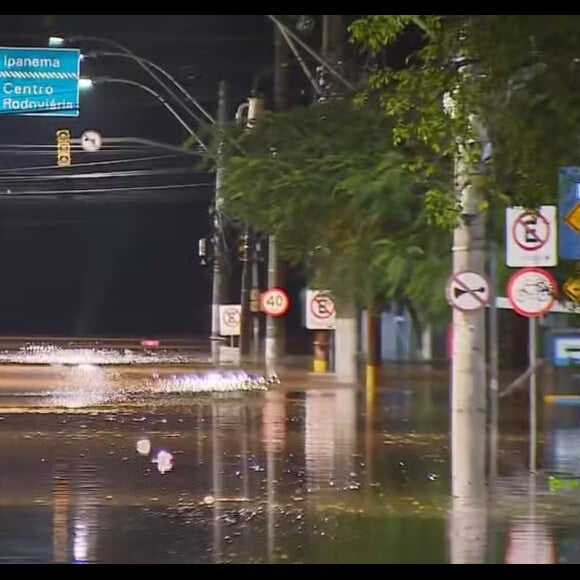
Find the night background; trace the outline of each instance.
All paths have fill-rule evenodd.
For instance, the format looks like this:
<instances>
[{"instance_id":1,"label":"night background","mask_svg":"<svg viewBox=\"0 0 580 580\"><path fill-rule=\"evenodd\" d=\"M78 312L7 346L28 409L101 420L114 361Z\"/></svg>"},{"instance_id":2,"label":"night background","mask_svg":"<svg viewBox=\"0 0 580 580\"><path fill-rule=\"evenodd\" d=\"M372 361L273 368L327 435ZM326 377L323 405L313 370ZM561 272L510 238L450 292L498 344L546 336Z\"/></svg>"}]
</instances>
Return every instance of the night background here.
<instances>
[{"instance_id":1,"label":"night background","mask_svg":"<svg viewBox=\"0 0 580 580\"><path fill-rule=\"evenodd\" d=\"M55 130L67 127L76 139L87 129L98 129L104 137L137 137L180 146L189 135L156 99L136 87L105 83L82 93L79 118L0 116L0 305L0 335L126 336L209 336L210 270L199 265L196 241L210 232L208 209L214 193L214 175L200 172L198 157L133 144L107 145L95 154L74 147L72 168L56 168ZM85 16L3 16L0 22L0 45L45 47L49 36L98 36L117 40L142 57L150 59L175 76L212 115L216 114L219 79L227 81L230 120L238 106L248 98L255 79L268 91L273 63L273 28L264 15L153 15ZM136 63L128 59L99 57L84 59L80 76L129 78L160 90ZM84 53L93 50L112 51L110 47L93 43L70 42ZM299 327L299 308L293 308L293 326ZM82 179L70 177L80 172L92 175ZM292 280L294 294L303 282Z\"/></svg>"}]
</instances>

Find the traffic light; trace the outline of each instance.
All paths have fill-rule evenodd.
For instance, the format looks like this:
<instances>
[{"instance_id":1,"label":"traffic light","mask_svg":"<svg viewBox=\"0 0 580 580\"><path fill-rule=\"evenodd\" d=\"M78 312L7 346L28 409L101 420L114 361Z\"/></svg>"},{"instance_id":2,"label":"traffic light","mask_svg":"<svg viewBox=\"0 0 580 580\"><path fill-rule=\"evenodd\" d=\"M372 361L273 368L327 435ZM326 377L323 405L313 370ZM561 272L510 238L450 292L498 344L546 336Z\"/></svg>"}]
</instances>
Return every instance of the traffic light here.
<instances>
[{"instance_id":1,"label":"traffic light","mask_svg":"<svg viewBox=\"0 0 580 580\"><path fill-rule=\"evenodd\" d=\"M61 129L56 131L57 149L57 164L59 167L70 166L71 164L71 135L70 130L66 129Z\"/></svg>"}]
</instances>

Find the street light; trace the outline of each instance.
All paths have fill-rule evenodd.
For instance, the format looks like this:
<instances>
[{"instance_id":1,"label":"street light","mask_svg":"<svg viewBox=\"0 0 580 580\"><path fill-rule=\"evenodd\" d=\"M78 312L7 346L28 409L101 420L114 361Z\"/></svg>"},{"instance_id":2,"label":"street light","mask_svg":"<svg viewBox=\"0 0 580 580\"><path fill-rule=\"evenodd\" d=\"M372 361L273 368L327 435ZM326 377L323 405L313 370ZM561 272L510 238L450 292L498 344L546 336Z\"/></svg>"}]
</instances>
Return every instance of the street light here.
<instances>
[{"instance_id":1,"label":"street light","mask_svg":"<svg viewBox=\"0 0 580 580\"><path fill-rule=\"evenodd\" d=\"M123 84L136 87L146 92L156 98L175 118L196 141L200 144L203 149L207 151L207 147L201 140L190 126L168 101L164 97L148 86L136 81L128 79L107 77L99 77L95 79L83 78L79 79L79 88L83 90L87 90L98 84L108 83L115 84Z\"/></svg>"},{"instance_id":2,"label":"street light","mask_svg":"<svg viewBox=\"0 0 580 580\"><path fill-rule=\"evenodd\" d=\"M101 54L109 56L119 56L132 59L152 78L183 108L192 116L196 116L183 101L154 71L160 72L168 80L213 123L216 122L188 91L166 71L151 61L137 56L129 49L117 41L100 37L75 35L68 38L53 35L49 39L49 46L56 47L72 42L92 42L104 44L112 47L116 52ZM222 290L221 269L219 262L221 258L219 250L216 245L216 257L214 264L212 299L212 328L211 332L212 352L212 358L216 361L219 357L218 348L220 295ZM150 88L134 81L129 81L122 79L108 79L109 82L119 82L136 86L155 96L177 119L207 152L207 148L189 126L166 100ZM216 174L216 193L214 213L214 221L216 244L218 244L222 235L221 210L221 199L220 192L222 177L222 159L218 155L218 168ZM225 84L220 82L217 123L223 125L226 121ZM90 87L87 82L86 88Z\"/></svg>"},{"instance_id":3,"label":"street light","mask_svg":"<svg viewBox=\"0 0 580 580\"><path fill-rule=\"evenodd\" d=\"M183 95L191 104L195 106L210 123L216 123L215 118L201 105L197 99L192 96L186 88L164 69L152 61L135 55L131 55L121 52L95 51L91 51L84 54L84 58L111 57L128 58L135 61L140 61L157 71L170 81ZM190 114L198 120L200 119L191 110L187 109Z\"/></svg>"},{"instance_id":4,"label":"street light","mask_svg":"<svg viewBox=\"0 0 580 580\"><path fill-rule=\"evenodd\" d=\"M89 53L84 56L111 56L128 58L134 61L170 95L177 102L191 115L195 117L195 115L192 111L174 91L163 81L155 71L161 74L173 84L186 98L191 103L211 122L215 124L215 120L185 88L171 75L163 68L149 60L138 56L128 48L115 40L101 37L78 35L68 37L56 36L50 36L48 43L50 47L58 47L73 43L84 42L91 42L103 44L113 47L116 52L101 52Z\"/></svg>"}]
</instances>

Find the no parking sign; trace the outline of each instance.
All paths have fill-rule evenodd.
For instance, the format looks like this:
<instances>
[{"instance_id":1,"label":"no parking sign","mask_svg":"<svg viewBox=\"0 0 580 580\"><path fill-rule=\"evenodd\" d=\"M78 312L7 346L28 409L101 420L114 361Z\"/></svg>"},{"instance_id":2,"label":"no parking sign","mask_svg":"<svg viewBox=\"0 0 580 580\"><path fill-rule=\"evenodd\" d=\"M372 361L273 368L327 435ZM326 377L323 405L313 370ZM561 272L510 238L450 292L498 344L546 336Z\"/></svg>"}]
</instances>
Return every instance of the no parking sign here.
<instances>
[{"instance_id":1,"label":"no parking sign","mask_svg":"<svg viewBox=\"0 0 580 580\"><path fill-rule=\"evenodd\" d=\"M328 291L312 290L306 290L306 327L311 330L334 330L336 326L336 308L334 299Z\"/></svg>"}]
</instances>

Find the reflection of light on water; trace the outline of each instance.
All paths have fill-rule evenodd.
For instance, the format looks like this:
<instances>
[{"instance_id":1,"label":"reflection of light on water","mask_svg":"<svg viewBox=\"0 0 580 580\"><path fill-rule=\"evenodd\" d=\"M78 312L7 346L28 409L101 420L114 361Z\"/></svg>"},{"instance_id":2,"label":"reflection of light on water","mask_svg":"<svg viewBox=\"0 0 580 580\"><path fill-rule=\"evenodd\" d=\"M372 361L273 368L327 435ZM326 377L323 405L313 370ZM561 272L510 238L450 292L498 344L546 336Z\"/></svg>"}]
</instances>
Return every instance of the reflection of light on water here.
<instances>
[{"instance_id":1,"label":"reflection of light on water","mask_svg":"<svg viewBox=\"0 0 580 580\"><path fill-rule=\"evenodd\" d=\"M448 533L451 564L480 564L485 563L487 543L487 508L484 495L479 499L453 497L449 517Z\"/></svg>"},{"instance_id":2,"label":"reflection of light on water","mask_svg":"<svg viewBox=\"0 0 580 580\"><path fill-rule=\"evenodd\" d=\"M310 391L306 393L305 439L306 471L309 486L328 485L351 489L357 489L360 483L355 480L356 476L353 470L353 460L356 444L356 392L351 389L338 389L330 392Z\"/></svg>"},{"instance_id":3,"label":"reflection of light on water","mask_svg":"<svg viewBox=\"0 0 580 580\"><path fill-rule=\"evenodd\" d=\"M104 403L111 397L110 380L106 370L96 365L88 364L81 364L66 369L64 380L66 386L64 390L52 396L52 404L69 408L80 408Z\"/></svg>"},{"instance_id":4,"label":"reflection of light on water","mask_svg":"<svg viewBox=\"0 0 580 580\"><path fill-rule=\"evenodd\" d=\"M80 563L88 561L88 537L89 536L88 527L85 522L76 521L74 529L73 556L75 561Z\"/></svg>"},{"instance_id":5,"label":"reflection of light on water","mask_svg":"<svg viewBox=\"0 0 580 580\"><path fill-rule=\"evenodd\" d=\"M156 390L167 393L192 393L267 390L269 386L280 382L277 376L252 375L242 371L216 372L197 374L178 375L167 378L160 379L157 386Z\"/></svg>"},{"instance_id":6,"label":"reflection of light on water","mask_svg":"<svg viewBox=\"0 0 580 580\"><path fill-rule=\"evenodd\" d=\"M160 473L163 474L172 470L174 466L174 459L173 455L169 452L162 450L157 453L156 457L152 461L152 463L157 464L157 468Z\"/></svg>"},{"instance_id":7,"label":"reflection of light on water","mask_svg":"<svg viewBox=\"0 0 580 580\"><path fill-rule=\"evenodd\" d=\"M508 564L555 564L557 560L556 553L555 543L550 530L546 523L535 519L531 520L524 520L514 523L510 529L508 536L508 546L506 552L506 558L505 562Z\"/></svg>"},{"instance_id":8,"label":"reflection of light on water","mask_svg":"<svg viewBox=\"0 0 580 580\"><path fill-rule=\"evenodd\" d=\"M551 439L552 463L551 469L559 474L571 476L580 476L580 429L555 429L552 433L550 439Z\"/></svg>"},{"instance_id":9,"label":"reflection of light on water","mask_svg":"<svg viewBox=\"0 0 580 580\"><path fill-rule=\"evenodd\" d=\"M286 412L285 405L285 394L275 391L271 391L265 394L265 401L263 409L263 442L266 450L270 450L275 453L281 453L284 449Z\"/></svg>"},{"instance_id":10,"label":"reflection of light on water","mask_svg":"<svg viewBox=\"0 0 580 580\"><path fill-rule=\"evenodd\" d=\"M86 364L103 365L153 364L161 362L178 364L187 362L206 363L210 362L210 358L191 353L184 353L180 354L161 350L155 352L126 349L122 351L118 350L90 348L63 348L52 345L30 345L15 351L0 351L0 363L41 364L51 364L74 365Z\"/></svg>"}]
</instances>

